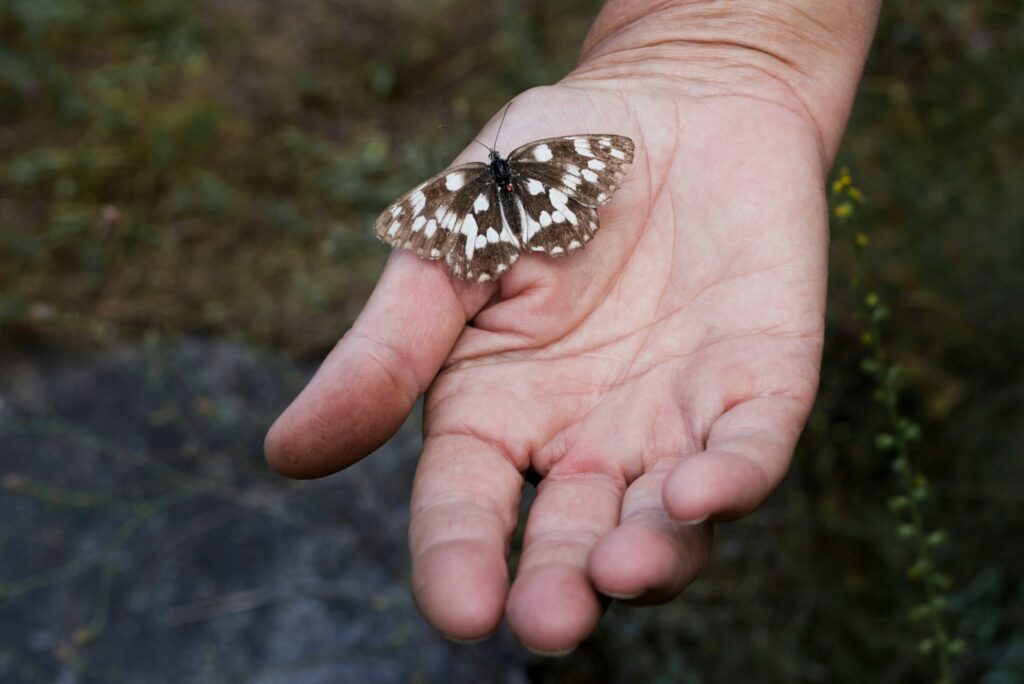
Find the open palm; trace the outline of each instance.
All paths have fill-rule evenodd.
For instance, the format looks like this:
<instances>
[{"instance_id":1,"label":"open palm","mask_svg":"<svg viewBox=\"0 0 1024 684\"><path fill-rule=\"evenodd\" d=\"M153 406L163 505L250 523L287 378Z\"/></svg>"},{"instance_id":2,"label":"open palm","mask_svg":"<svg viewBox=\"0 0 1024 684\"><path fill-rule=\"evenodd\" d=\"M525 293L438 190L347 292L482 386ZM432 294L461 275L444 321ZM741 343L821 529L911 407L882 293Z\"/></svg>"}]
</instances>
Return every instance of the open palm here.
<instances>
[{"instance_id":1,"label":"open palm","mask_svg":"<svg viewBox=\"0 0 1024 684\"><path fill-rule=\"evenodd\" d=\"M454 280L439 266L396 251L363 314L268 436L267 455L277 470L304 478L338 470L374 449L398 427L419 395L426 391L424 449L414 486L411 530L414 594L428 621L454 639L474 639L491 633L504 614L525 645L548 654L571 649L597 625L605 596L640 602L666 601L697 575L709 553L712 521L732 519L754 509L781 479L816 392L823 328L827 236L821 147L806 117L778 104L734 94L695 98L666 89L578 79L524 93L513 106L498 145L505 152L532 139L579 133L621 133L636 141L636 158L616 196L601 211L601 229L586 249L562 259L527 254L497 283L469 284ZM507 556L525 480L538 482L514 584L510 588ZM456 162L478 159L477 151L467 150ZM481 135L493 136L496 120Z\"/></svg>"}]
</instances>

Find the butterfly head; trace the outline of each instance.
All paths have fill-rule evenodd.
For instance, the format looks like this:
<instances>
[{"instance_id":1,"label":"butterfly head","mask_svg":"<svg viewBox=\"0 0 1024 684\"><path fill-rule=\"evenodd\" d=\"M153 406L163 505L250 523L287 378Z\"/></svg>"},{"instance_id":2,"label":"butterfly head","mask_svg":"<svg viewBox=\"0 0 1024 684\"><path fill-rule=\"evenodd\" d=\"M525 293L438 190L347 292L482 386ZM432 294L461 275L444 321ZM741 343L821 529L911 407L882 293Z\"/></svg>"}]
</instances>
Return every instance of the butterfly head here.
<instances>
[{"instance_id":1,"label":"butterfly head","mask_svg":"<svg viewBox=\"0 0 1024 684\"><path fill-rule=\"evenodd\" d=\"M512 175L510 167L507 161L501 157L497 150L492 149L489 156L490 162L490 168L496 185L500 188L508 192L512 192Z\"/></svg>"}]
</instances>

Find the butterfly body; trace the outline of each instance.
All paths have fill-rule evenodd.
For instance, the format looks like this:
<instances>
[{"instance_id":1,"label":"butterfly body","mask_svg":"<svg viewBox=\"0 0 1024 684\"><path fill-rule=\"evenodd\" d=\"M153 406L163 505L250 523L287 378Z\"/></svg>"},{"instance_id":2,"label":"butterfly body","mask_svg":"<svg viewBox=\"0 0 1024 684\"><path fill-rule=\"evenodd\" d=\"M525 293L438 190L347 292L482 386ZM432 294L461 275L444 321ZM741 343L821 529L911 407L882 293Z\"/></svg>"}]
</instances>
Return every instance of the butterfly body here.
<instances>
[{"instance_id":1,"label":"butterfly body","mask_svg":"<svg viewBox=\"0 0 1024 684\"><path fill-rule=\"evenodd\" d=\"M494 181L497 187L508 192L512 192L514 188L512 184L512 172L507 160L503 159L497 150L491 150L489 157L490 161L490 168L494 178Z\"/></svg>"},{"instance_id":2,"label":"butterfly body","mask_svg":"<svg viewBox=\"0 0 1024 684\"><path fill-rule=\"evenodd\" d=\"M378 237L392 246L414 250L423 258L444 261L450 272L459 278L481 282L498 279L525 251L561 256L584 246L599 228L597 208L608 200L617 189L626 166L633 161L634 142L625 136L585 134L539 140L519 147L505 159L495 150L490 150L488 163L473 162L450 169L423 183L386 208L373 227Z\"/></svg>"}]
</instances>

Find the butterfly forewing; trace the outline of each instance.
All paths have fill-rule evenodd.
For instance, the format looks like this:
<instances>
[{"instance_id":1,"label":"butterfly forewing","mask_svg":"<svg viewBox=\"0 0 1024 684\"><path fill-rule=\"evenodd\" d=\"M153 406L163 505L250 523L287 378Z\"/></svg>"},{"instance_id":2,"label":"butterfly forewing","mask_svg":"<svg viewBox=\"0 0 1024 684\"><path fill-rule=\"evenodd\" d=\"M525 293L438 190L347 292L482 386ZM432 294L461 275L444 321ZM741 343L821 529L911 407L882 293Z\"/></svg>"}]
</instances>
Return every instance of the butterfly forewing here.
<instances>
[{"instance_id":1,"label":"butterfly forewing","mask_svg":"<svg viewBox=\"0 0 1024 684\"><path fill-rule=\"evenodd\" d=\"M557 188L570 197L588 206L599 206L608 200L618 188L626 166L632 163L634 155L634 142L627 137L612 135L576 135L536 141L518 148L509 155L509 163L518 177L525 180L533 178Z\"/></svg>"},{"instance_id":2,"label":"butterfly forewing","mask_svg":"<svg viewBox=\"0 0 1024 684\"><path fill-rule=\"evenodd\" d=\"M413 250L421 257L437 260L447 255L458 235L458 225L469 210L476 195L486 190L490 177L490 172L486 164L475 162L456 167L434 177L414 188L384 210L375 223L374 231L381 240L390 245Z\"/></svg>"}]
</instances>

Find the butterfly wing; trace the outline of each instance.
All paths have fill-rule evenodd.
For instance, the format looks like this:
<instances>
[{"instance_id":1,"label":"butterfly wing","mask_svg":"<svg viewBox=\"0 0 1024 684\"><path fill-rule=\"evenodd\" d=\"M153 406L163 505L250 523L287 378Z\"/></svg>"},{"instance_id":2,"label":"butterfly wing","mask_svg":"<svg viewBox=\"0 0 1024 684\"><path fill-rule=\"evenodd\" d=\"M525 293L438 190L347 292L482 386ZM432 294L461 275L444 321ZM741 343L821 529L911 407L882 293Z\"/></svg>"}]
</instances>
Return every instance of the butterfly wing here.
<instances>
[{"instance_id":1,"label":"butterfly wing","mask_svg":"<svg viewBox=\"0 0 1024 684\"><path fill-rule=\"evenodd\" d=\"M490 175L486 164L477 162L458 166L435 176L414 188L386 208L375 222L374 231L378 238L391 246L413 250L421 257L434 260L443 258L451 248L455 239L457 218L465 214L465 205L472 202L471 195L482 190Z\"/></svg>"},{"instance_id":2,"label":"butterfly wing","mask_svg":"<svg viewBox=\"0 0 1024 684\"><path fill-rule=\"evenodd\" d=\"M521 248L519 240L510 226L503 219L499 205L498 190L489 177L479 192L475 192L466 206L460 204L455 239L445 258L445 262L452 274L460 278L480 282L497 279L518 259Z\"/></svg>"},{"instance_id":3,"label":"butterfly wing","mask_svg":"<svg viewBox=\"0 0 1024 684\"><path fill-rule=\"evenodd\" d=\"M592 238L599 226L597 208L579 202L568 195L564 186L542 181L537 178L542 173L532 173L531 177L514 179L520 211L523 251L542 252L554 256L564 255L581 247Z\"/></svg>"},{"instance_id":4,"label":"butterfly wing","mask_svg":"<svg viewBox=\"0 0 1024 684\"><path fill-rule=\"evenodd\" d=\"M375 234L388 245L412 250L424 258L443 261L454 276L479 282L496 279L514 263L523 249L561 256L584 245L599 228L597 208L609 199L618 188L626 166L633 162L634 144L628 137L612 135L577 135L534 141L515 150L508 158L513 184L512 193L497 189L488 164L479 163L465 164L446 171L417 186L383 211L374 226Z\"/></svg>"},{"instance_id":5,"label":"butterfly wing","mask_svg":"<svg viewBox=\"0 0 1024 684\"><path fill-rule=\"evenodd\" d=\"M519 242L502 220L492 175L487 164L470 163L445 171L414 188L384 210L375 223L374 232L381 240L394 247L411 249L421 257L434 260L443 259L452 274L463 279L482 281L498 278L519 257Z\"/></svg>"},{"instance_id":6,"label":"butterfly wing","mask_svg":"<svg viewBox=\"0 0 1024 684\"><path fill-rule=\"evenodd\" d=\"M597 207L607 202L617 190L626 167L633 162L635 145L632 140L623 136L598 134L567 136L536 141L519 147L508 157L525 216L524 225L525 249L559 255L573 251L590 240L599 227Z\"/></svg>"}]
</instances>

